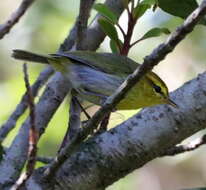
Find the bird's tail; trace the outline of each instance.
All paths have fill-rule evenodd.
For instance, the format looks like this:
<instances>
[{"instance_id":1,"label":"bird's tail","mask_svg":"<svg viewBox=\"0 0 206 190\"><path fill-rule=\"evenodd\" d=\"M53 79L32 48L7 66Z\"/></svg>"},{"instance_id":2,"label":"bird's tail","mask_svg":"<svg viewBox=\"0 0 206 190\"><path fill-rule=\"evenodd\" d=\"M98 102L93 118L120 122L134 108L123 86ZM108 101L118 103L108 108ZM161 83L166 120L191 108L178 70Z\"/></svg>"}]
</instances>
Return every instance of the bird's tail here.
<instances>
[{"instance_id":1,"label":"bird's tail","mask_svg":"<svg viewBox=\"0 0 206 190\"><path fill-rule=\"evenodd\" d=\"M45 64L49 64L50 62L48 61L52 59L53 58L46 55L43 55L37 54L30 52L22 50L15 49L17 50L13 50L12 57L16 59L28 61L33 62L41 63Z\"/></svg>"}]
</instances>

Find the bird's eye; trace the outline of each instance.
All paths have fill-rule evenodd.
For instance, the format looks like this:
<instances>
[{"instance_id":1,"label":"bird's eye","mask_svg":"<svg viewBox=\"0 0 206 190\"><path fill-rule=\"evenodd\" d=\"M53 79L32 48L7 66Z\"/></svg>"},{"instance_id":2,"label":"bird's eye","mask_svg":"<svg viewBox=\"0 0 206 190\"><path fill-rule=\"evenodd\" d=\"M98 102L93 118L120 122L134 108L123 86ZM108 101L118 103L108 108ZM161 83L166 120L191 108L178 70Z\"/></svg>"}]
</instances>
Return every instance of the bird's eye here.
<instances>
[{"instance_id":1,"label":"bird's eye","mask_svg":"<svg viewBox=\"0 0 206 190\"><path fill-rule=\"evenodd\" d=\"M154 88L157 93L161 93L161 87L160 87L156 85L155 84Z\"/></svg>"}]
</instances>

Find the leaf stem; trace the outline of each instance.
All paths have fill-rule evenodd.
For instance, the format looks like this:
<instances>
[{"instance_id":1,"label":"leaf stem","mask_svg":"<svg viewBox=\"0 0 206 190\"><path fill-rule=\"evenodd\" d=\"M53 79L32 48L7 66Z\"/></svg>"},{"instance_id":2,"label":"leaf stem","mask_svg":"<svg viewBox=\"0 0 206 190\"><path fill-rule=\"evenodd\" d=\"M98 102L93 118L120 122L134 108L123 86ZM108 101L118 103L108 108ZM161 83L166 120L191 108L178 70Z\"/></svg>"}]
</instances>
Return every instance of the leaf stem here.
<instances>
[{"instance_id":1,"label":"leaf stem","mask_svg":"<svg viewBox=\"0 0 206 190\"><path fill-rule=\"evenodd\" d=\"M145 39L143 38L141 38L137 40L131 44L130 45L130 49L132 47L141 41Z\"/></svg>"},{"instance_id":2,"label":"leaf stem","mask_svg":"<svg viewBox=\"0 0 206 190\"><path fill-rule=\"evenodd\" d=\"M123 29L119 24L117 21L116 25L120 30L124 38L126 37L126 34Z\"/></svg>"}]
</instances>

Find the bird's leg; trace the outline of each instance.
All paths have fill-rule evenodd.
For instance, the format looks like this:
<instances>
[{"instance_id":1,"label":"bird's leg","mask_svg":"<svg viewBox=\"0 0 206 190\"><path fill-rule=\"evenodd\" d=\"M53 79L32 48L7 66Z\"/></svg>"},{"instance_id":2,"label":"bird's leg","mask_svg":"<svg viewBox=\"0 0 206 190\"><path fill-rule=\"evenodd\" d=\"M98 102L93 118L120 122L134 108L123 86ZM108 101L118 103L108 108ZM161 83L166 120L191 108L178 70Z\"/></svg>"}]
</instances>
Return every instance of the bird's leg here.
<instances>
[{"instance_id":1,"label":"bird's leg","mask_svg":"<svg viewBox=\"0 0 206 190\"><path fill-rule=\"evenodd\" d=\"M88 120L91 119L90 115L89 115L81 104L77 98L77 102L81 109L83 113L84 113Z\"/></svg>"},{"instance_id":2,"label":"bird's leg","mask_svg":"<svg viewBox=\"0 0 206 190\"><path fill-rule=\"evenodd\" d=\"M104 95L89 91L86 89L83 90L83 92L81 88L81 93L85 95L94 96L100 97L101 98L99 103L100 105L104 105L104 103L108 97L109 96ZM107 130L107 125L108 127L109 120L111 113L110 111L104 118L100 124L100 125L99 129L97 133L101 133ZM84 127L85 122L84 120L83 125ZM84 111L85 111L83 107L82 109ZM114 109L113 111L115 111ZM86 113L85 115L87 115ZM88 119L90 119L89 117Z\"/></svg>"},{"instance_id":3,"label":"bird's leg","mask_svg":"<svg viewBox=\"0 0 206 190\"><path fill-rule=\"evenodd\" d=\"M99 133L101 133L107 131L107 128L108 126L111 113L111 112L107 113L106 115L101 122L100 125L98 132Z\"/></svg>"},{"instance_id":4,"label":"bird's leg","mask_svg":"<svg viewBox=\"0 0 206 190\"><path fill-rule=\"evenodd\" d=\"M76 100L76 101L79 106L80 107L82 111L85 115L87 118L87 120L91 119L90 115L88 114L79 101L77 97ZM78 93L73 89L71 93L72 93L72 95L76 97Z\"/></svg>"}]
</instances>

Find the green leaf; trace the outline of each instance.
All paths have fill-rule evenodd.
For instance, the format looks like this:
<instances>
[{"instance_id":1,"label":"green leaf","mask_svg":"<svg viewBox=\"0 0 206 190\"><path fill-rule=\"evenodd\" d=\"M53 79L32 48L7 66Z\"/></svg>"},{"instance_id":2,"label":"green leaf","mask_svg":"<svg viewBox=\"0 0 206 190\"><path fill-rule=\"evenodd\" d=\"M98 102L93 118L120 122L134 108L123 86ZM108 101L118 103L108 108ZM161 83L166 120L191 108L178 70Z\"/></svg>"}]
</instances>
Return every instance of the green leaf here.
<instances>
[{"instance_id":1,"label":"green leaf","mask_svg":"<svg viewBox=\"0 0 206 190\"><path fill-rule=\"evenodd\" d=\"M146 11L148 9L151 7L149 4L140 3L140 4L136 6L133 10L132 14L134 18L135 19L139 19Z\"/></svg>"},{"instance_id":2,"label":"green leaf","mask_svg":"<svg viewBox=\"0 0 206 190\"><path fill-rule=\"evenodd\" d=\"M133 13L133 17L136 19L140 18L147 10L148 9L153 5L157 4L158 3L157 1L159 0L143 0L142 2L135 7L132 13Z\"/></svg>"},{"instance_id":3,"label":"green leaf","mask_svg":"<svg viewBox=\"0 0 206 190\"><path fill-rule=\"evenodd\" d=\"M184 19L185 18L195 9L198 7L198 4L196 0L158 0L158 6L164 11L172 15L180 17Z\"/></svg>"},{"instance_id":4,"label":"green leaf","mask_svg":"<svg viewBox=\"0 0 206 190\"><path fill-rule=\"evenodd\" d=\"M110 39L115 40L113 41L117 42L119 41L118 36L117 30L116 29L114 25L110 23L107 19L102 18L101 17L98 21L102 29L106 35L110 37Z\"/></svg>"},{"instance_id":5,"label":"green leaf","mask_svg":"<svg viewBox=\"0 0 206 190\"><path fill-rule=\"evenodd\" d=\"M177 16L184 19L192 13L198 6L198 4L196 0L158 0L158 6L164 11L174 16ZM204 17L200 22L200 24L205 25L206 25L206 20Z\"/></svg>"},{"instance_id":6,"label":"green leaf","mask_svg":"<svg viewBox=\"0 0 206 190\"><path fill-rule=\"evenodd\" d=\"M153 37L157 37L161 35L162 34L168 34L166 35L170 34L170 33L169 29L165 28L152 28L152 29L145 33L143 37L140 39L145 39Z\"/></svg>"},{"instance_id":7,"label":"green leaf","mask_svg":"<svg viewBox=\"0 0 206 190\"><path fill-rule=\"evenodd\" d=\"M120 52L117 42L113 40L110 40L110 48L112 51L112 53L119 53Z\"/></svg>"},{"instance_id":8,"label":"green leaf","mask_svg":"<svg viewBox=\"0 0 206 190\"><path fill-rule=\"evenodd\" d=\"M94 9L98 12L103 16L110 20L111 22L116 23L118 22L118 16L104 4L99 3L94 5Z\"/></svg>"}]
</instances>

